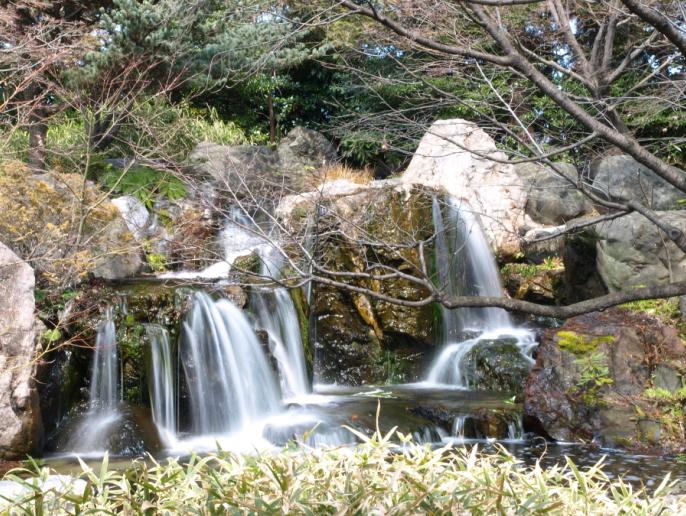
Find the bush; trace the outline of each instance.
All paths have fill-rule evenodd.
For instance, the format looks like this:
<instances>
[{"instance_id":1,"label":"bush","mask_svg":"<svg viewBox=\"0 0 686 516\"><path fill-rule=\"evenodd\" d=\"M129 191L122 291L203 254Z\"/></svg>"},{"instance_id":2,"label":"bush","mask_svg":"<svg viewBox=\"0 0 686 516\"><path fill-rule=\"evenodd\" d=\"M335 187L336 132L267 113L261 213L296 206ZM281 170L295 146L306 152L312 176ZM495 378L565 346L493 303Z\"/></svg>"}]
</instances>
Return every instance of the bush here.
<instances>
[{"instance_id":1,"label":"bush","mask_svg":"<svg viewBox=\"0 0 686 516\"><path fill-rule=\"evenodd\" d=\"M668 497L670 483L666 480L653 492L637 490L620 481L610 481L599 464L581 472L569 459L566 465L544 469L538 465L528 468L503 450L497 455L479 454L476 448L444 449L435 450L411 445L409 438L399 434L402 450L390 442L393 433L383 436L377 434L358 447L307 451L300 448L254 456L220 452L200 458L193 456L184 463L174 458L160 464L152 459L133 462L125 471L109 471L106 457L98 472L82 463L83 473L46 494L41 486L52 472L48 468L35 467L11 472L4 479L22 483L25 493L11 502L16 512L39 513L47 510L56 513L104 512L109 513L144 513L273 514L512 514L518 513L591 514L659 514L686 509L684 498Z\"/></svg>"}]
</instances>

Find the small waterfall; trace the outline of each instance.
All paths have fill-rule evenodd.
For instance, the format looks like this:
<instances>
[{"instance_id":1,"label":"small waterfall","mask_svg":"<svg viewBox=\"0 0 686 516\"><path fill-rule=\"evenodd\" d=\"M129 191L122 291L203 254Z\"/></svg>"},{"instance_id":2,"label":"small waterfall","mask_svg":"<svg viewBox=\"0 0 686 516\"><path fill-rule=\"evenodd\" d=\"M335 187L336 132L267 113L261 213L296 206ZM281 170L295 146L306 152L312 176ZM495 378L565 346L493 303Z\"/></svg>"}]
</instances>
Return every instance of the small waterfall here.
<instances>
[{"instance_id":1,"label":"small waterfall","mask_svg":"<svg viewBox=\"0 0 686 516\"><path fill-rule=\"evenodd\" d=\"M190 396L190 408L193 432L197 434L223 434L246 428L251 422L277 411L280 405L279 389L262 348L249 322L241 311L227 300L213 301L206 293L196 292L194 297L192 310L183 325L184 331L180 351L186 383Z\"/></svg>"},{"instance_id":2,"label":"small waterfall","mask_svg":"<svg viewBox=\"0 0 686 516\"><path fill-rule=\"evenodd\" d=\"M453 422L452 435L462 440L465 438L465 424L469 417L468 415L461 414L456 416Z\"/></svg>"},{"instance_id":3,"label":"small waterfall","mask_svg":"<svg viewBox=\"0 0 686 516\"><path fill-rule=\"evenodd\" d=\"M118 391L117 387L118 375L118 357L115 325L113 319L113 307L107 307L105 314L105 319L101 324L97 331L95 351L91 375L89 405L90 411L100 411L104 412L116 409L118 401Z\"/></svg>"},{"instance_id":4,"label":"small waterfall","mask_svg":"<svg viewBox=\"0 0 686 516\"><path fill-rule=\"evenodd\" d=\"M104 449L108 437L114 425L121 417L118 407L119 400L118 377L118 358L116 334L112 307L106 307L105 316L97 331L95 350L92 365L89 400L89 407L85 417L69 440L68 449L80 454L98 453Z\"/></svg>"},{"instance_id":5,"label":"small waterfall","mask_svg":"<svg viewBox=\"0 0 686 516\"><path fill-rule=\"evenodd\" d=\"M277 362L280 375L282 391L285 398L291 398L308 394L309 390L303 350L303 346L298 317L293 301L287 289L283 288L278 288L271 291L254 291L251 295L251 302L256 314L259 327L267 331L269 338L271 351Z\"/></svg>"},{"instance_id":6,"label":"small waterfall","mask_svg":"<svg viewBox=\"0 0 686 516\"><path fill-rule=\"evenodd\" d=\"M449 198L443 211L439 199L434 196L432 209L434 226L436 234L436 259L440 286L451 296L469 295L480 296L502 296L502 290L498 268L490 248L482 231L477 217L465 203L453 198ZM469 330L481 331L512 326L509 315L504 309L488 307L489 308L462 308L450 310L442 308L442 316L445 342L455 342L462 331Z\"/></svg>"},{"instance_id":7,"label":"small waterfall","mask_svg":"<svg viewBox=\"0 0 686 516\"><path fill-rule=\"evenodd\" d=\"M454 198L448 198L443 210L439 199L434 196L432 210L436 239L436 262L440 286L451 296L503 296L498 268L476 216L467 205ZM523 354L529 354L536 344L530 331L514 328L507 311L499 308L460 308L452 310L440 307L443 326L443 348L429 370L427 382L445 384L467 388L468 366L463 359L483 339L497 339L505 335L516 337ZM464 338L470 334L472 338Z\"/></svg>"},{"instance_id":8,"label":"small waterfall","mask_svg":"<svg viewBox=\"0 0 686 516\"><path fill-rule=\"evenodd\" d=\"M145 328L151 351L151 400L153 420L163 441L168 445L174 442L178 427L177 423L176 392L174 362L172 356L172 350L168 332L164 327L154 324L147 324Z\"/></svg>"}]
</instances>

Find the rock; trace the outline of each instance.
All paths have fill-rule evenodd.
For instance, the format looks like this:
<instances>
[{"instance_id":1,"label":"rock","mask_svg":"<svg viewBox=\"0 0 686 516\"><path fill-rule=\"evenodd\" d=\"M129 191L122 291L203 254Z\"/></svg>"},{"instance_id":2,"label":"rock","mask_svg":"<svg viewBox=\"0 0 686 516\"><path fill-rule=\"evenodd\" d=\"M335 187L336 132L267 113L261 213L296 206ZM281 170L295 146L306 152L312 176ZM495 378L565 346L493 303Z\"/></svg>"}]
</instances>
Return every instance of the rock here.
<instances>
[{"instance_id":1,"label":"rock","mask_svg":"<svg viewBox=\"0 0 686 516\"><path fill-rule=\"evenodd\" d=\"M672 424L660 428L640 423L636 414L652 414L651 419L662 420L672 418L672 402L651 398L649 389L668 383L676 388L671 368L682 370L686 367L686 349L676 330L645 314L614 307L601 313L593 313L569 319L561 328L546 330L538 350L536 362L526 383L524 407L526 415L535 419L546 433L555 439L566 441L594 441L607 446L640 447L647 443L664 449L683 448L684 436ZM673 404L681 404L676 398Z\"/></svg>"},{"instance_id":2,"label":"rock","mask_svg":"<svg viewBox=\"0 0 686 516\"><path fill-rule=\"evenodd\" d=\"M318 221L321 236L317 242L318 261L332 271L379 275L382 266L413 274L421 265L417 241L429 240L433 233L431 213L432 196L421 190L404 191L392 183L383 183L349 189L336 188L336 192L350 192L342 195L320 197L311 204L307 195L294 202L288 201L290 212L286 225L306 227L316 208L322 211ZM317 369L327 381L343 383L382 383L388 379L384 375L384 352L390 352L404 363L411 356L413 364L422 360L414 355L424 353L432 348L434 310L430 305L410 307L401 306L361 293L350 293L325 285L315 285L312 290L312 330L309 337L315 345ZM429 294L421 285L403 278L376 280L372 278L358 279L356 285L381 294L406 301L420 301ZM431 256L432 244L428 243L424 251L426 261ZM383 242L390 245L378 246L374 242Z\"/></svg>"},{"instance_id":3,"label":"rock","mask_svg":"<svg viewBox=\"0 0 686 516\"><path fill-rule=\"evenodd\" d=\"M464 360L467 384L473 389L480 390L515 392L520 392L525 384L531 365L521 353L515 338L502 338L500 339L488 339L480 340L467 354Z\"/></svg>"},{"instance_id":4,"label":"rock","mask_svg":"<svg viewBox=\"0 0 686 516\"><path fill-rule=\"evenodd\" d=\"M526 190L513 166L494 161L507 159L506 155L497 149L494 140L473 123L458 119L435 121L422 139L411 162L401 178L404 185L420 185L442 191L467 202L475 212L480 214L489 243L497 255L514 256L520 251L519 233L525 221Z\"/></svg>"},{"instance_id":5,"label":"rock","mask_svg":"<svg viewBox=\"0 0 686 516\"><path fill-rule=\"evenodd\" d=\"M543 304L557 304L563 294L563 286L564 268L558 260L554 262L546 262L550 265L538 265L526 263L509 263L504 265L501 270L503 285L511 296L516 299L520 299Z\"/></svg>"},{"instance_id":6,"label":"rock","mask_svg":"<svg viewBox=\"0 0 686 516\"><path fill-rule=\"evenodd\" d=\"M596 228L597 238L597 265L599 273L608 289L614 291L629 288L633 286L646 286L666 283L672 281L682 281L686 279L686 256L652 223L637 213L631 213L620 218L598 224ZM686 212L682 211L655 212L662 220L676 227L682 231L686 231Z\"/></svg>"},{"instance_id":7,"label":"rock","mask_svg":"<svg viewBox=\"0 0 686 516\"><path fill-rule=\"evenodd\" d=\"M683 382L682 377L676 369L664 364L660 364L655 369L653 376L653 384L655 388L663 389L671 393L674 393L680 390L683 386Z\"/></svg>"},{"instance_id":8,"label":"rock","mask_svg":"<svg viewBox=\"0 0 686 516\"><path fill-rule=\"evenodd\" d=\"M279 143L277 150L280 165L296 177L307 178L312 170L322 169L335 163L337 159L336 149L322 133L299 126L292 129ZM307 182L299 186L307 186Z\"/></svg>"},{"instance_id":9,"label":"rock","mask_svg":"<svg viewBox=\"0 0 686 516\"><path fill-rule=\"evenodd\" d=\"M558 225L580 216L591 212L593 207L586 197L572 184L558 174L550 167L535 163L522 163L514 166L515 171L520 178L527 192L526 213L536 222L549 225ZM555 163L565 175L576 180L578 179L578 172L572 164L566 163Z\"/></svg>"},{"instance_id":10,"label":"rock","mask_svg":"<svg viewBox=\"0 0 686 516\"><path fill-rule=\"evenodd\" d=\"M137 198L132 196L122 196L111 200L111 202L119 211L129 230L137 241L142 241L150 234L151 218L146 206Z\"/></svg>"},{"instance_id":11,"label":"rock","mask_svg":"<svg viewBox=\"0 0 686 516\"><path fill-rule=\"evenodd\" d=\"M592 232L581 232L573 234L569 234L564 237L564 244L562 252L562 258L565 271L564 275L565 299L567 303L573 303L601 296L607 293L607 289L597 268L597 238Z\"/></svg>"},{"instance_id":12,"label":"rock","mask_svg":"<svg viewBox=\"0 0 686 516\"><path fill-rule=\"evenodd\" d=\"M220 189L231 193L241 199L271 197L308 190L313 172L335 162L337 156L334 147L321 133L297 126L282 140L278 147L246 145L226 146L205 142L198 144L189 157L196 169L214 179Z\"/></svg>"},{"instance_id":13,"label":"rock","mask_svg":"<svg viewBox=\"0 0 686 516\"><path fill-rule=\"evenodd\" d=\"M0 435L0 459L25 458L25 454L37 451L41 444L42 425L37 388L35 382L37 366L37 354L40 349L38 340L43 328L35 319L34 280L34 270L0 242L0 420L2 424Z\"/></svg>"},{"instance_id":14,"label":"rock","mask_svg":"<svg viewBox=\"0 0 686 516\"><path fill-rule=\"evenodd\" d=\"M117 218L110 223L104 228L99 242L90 249L96 258L95 266L92 271L93 277L111 280L133 277L143 268L143 262L141 248L135 243L126 223L123 218Z\"/></svg>"},{"instance_id":15,"label":"rock","mask_svg":"<svg viewBox=\"0 0 686 516\"><path fill-rule=\"evenodd\" d=\"M612 200L623 202L631 200L638 201L654 210L674 210L684 208L680 201L686 197L685 193L674 187L628 155L616 155L603 158L595 164L593 186L594 190Z\"/></svg>"},{"instance_id":16,"label":"rock","mask_svg":"<svg viewBox=\"0 0 686 516\"><path fill-rule=\"evenodd\" d=\"M53 172L31 176L22 164L14 168L4 167L0 176L0 239L20 257L30 257L38 279L45 282L67 284L78 281L90 273L102 278L116 279L137 273L142 265L142 249L129 230L126 223L112 203L103 200L103 192L80 175ZM83 206L88 207L88 212L82 221L81 212Z\"/></svg>"}]
</instances>

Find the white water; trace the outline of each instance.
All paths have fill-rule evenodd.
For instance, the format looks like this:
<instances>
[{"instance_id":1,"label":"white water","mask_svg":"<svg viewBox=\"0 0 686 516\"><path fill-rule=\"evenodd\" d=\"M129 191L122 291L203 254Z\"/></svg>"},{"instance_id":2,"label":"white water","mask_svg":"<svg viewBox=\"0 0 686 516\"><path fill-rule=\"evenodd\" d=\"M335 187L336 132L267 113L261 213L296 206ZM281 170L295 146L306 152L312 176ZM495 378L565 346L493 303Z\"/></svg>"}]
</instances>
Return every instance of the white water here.
<instances>
[{"instance_id":1,"label":"white water","mask_svg":"<svg viewBox=\"0 0 686 516\"><path fill-rule=\"evenodd\" d=\"M280 393L275 379L264 352L249 322L241 310L224 298L214 302L206 293L198 292L194 294L193 308L183 326L184 330L180 350L183 369L190 398L190 408L193 433L202 435L213 434L225 434L248 428L258 420L276 412L280 406Z\"/></svg>"},{"instance_id":2,"label":"white water","mask_svg":"<svg viewBox=\"0 0 686 516\"><path fill-rule=\"evenodd\" d=\"M240 209L232 208L218 237L218 241L223 251L223 258L200 271L181 271L164 273L159 277L182 279L223 279L228 277L236 259L254 253L261 257L274 249L274 245L268 241L268 237L258 225Z\"/></svg>"},{"instance_id":3,"label":"white water","mask_svg":"<svg viewBox=\"0 0 686 516\"><path fill-rule=\"evenodd\" d=\"M440 286L450 296L473 296L496 297L503 295L499 272L493 255L481 228L477 215L472 212L468 205L454 198L449 198L443 208L438 198L433 198L433 219L436 236L436 261ZM528 357L536 343L530 331L514 327L507 312L499 307L448 309L441 306L441 315L443 327L442 342L443 348L431 366L427 378L428 384L444 384L469 389L467 365L463 359L475 345L484 339L497 339L507 336L515 337L522 353ZM464 339L465 332L476 332L475 337Z\"/></svg>"},{"instance_id":4,"label":"white water","mask_svg":"<svg viewBox=\"0 0 686 516\"><path fill-rule=\"evenodd\" d=\"M251 295L251 305L255 311L259 327L268 333L271 352L277 361L283 398L303 397L309 393L303 346L298 317L293 301L287 289L283 288L278 288L270 291L254 291Z\"/></svg>"},{"instance_id":5,"label":"white water","mask_svg":"<svg viewBox=\"0 0 686 516\"><path fill-rule=\"evenodd\" d=\"M119 397L118 380L118 359L116 333L112 307L108 307L105 312L105 316L97 331L96 342L91 374L89 402L89 408L84 419L69 440L68 448L77 454L99 454L103 449L107 437L117 422L122 418L118 408Z\"/></svg>"},{"instance_id":6,"label":"white water","mask_svg":"<svg viewBox=\"0 0 686 516\"><path fill-rule=\"evenodd\" d=\"M145 328L151 351L151 400L153 420L164 444L168 446L175 442L177 430L178 430L177 417L175 366L172 356L172 350L168 332L164 327L154 324L147 324Z\"/></svg>"}]
</instances>

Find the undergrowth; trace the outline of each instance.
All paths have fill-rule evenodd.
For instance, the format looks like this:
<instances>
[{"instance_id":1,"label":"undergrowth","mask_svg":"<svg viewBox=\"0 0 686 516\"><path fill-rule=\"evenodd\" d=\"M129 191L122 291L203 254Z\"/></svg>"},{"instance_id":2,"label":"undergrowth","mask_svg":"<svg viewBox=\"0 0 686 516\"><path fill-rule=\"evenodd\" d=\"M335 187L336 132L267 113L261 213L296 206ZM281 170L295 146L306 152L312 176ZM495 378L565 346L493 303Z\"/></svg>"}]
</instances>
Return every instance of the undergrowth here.
<instances>
[{"instance_id":1,"label":"undergrowth","mask_svg":"<svg viewBox=\"0 0 686 516\"><path fill-rule=\"evenodd\" d=\"M611 481L603 471L601 463L581 472L569 459L565 465L543 469L539 464L528 468L504 450L490 456L476 450L411 446L411 438L392 431L384 436L377 433L371 438L358 435L364 442L358 447L308 451L296 446L278 453L243 455L222 451L202 457L193 456L185 462L178 459L157 462L153 459L135 461L124 471L109 470L106 456L98 471L81 462L82 472L78 477L69 477L46 488L50 469L36 465L8 473L5 478L23 486L23 494L7 503L15 513L74 514L78 513L171 514L181 513L212 514L513 514L547 513L569 515L584 514L677 514L686 509L686 503L682 498L668 495L672 484L667 477L655 491L637 490L619 480Z\"/></svg>"}]
</instances>

